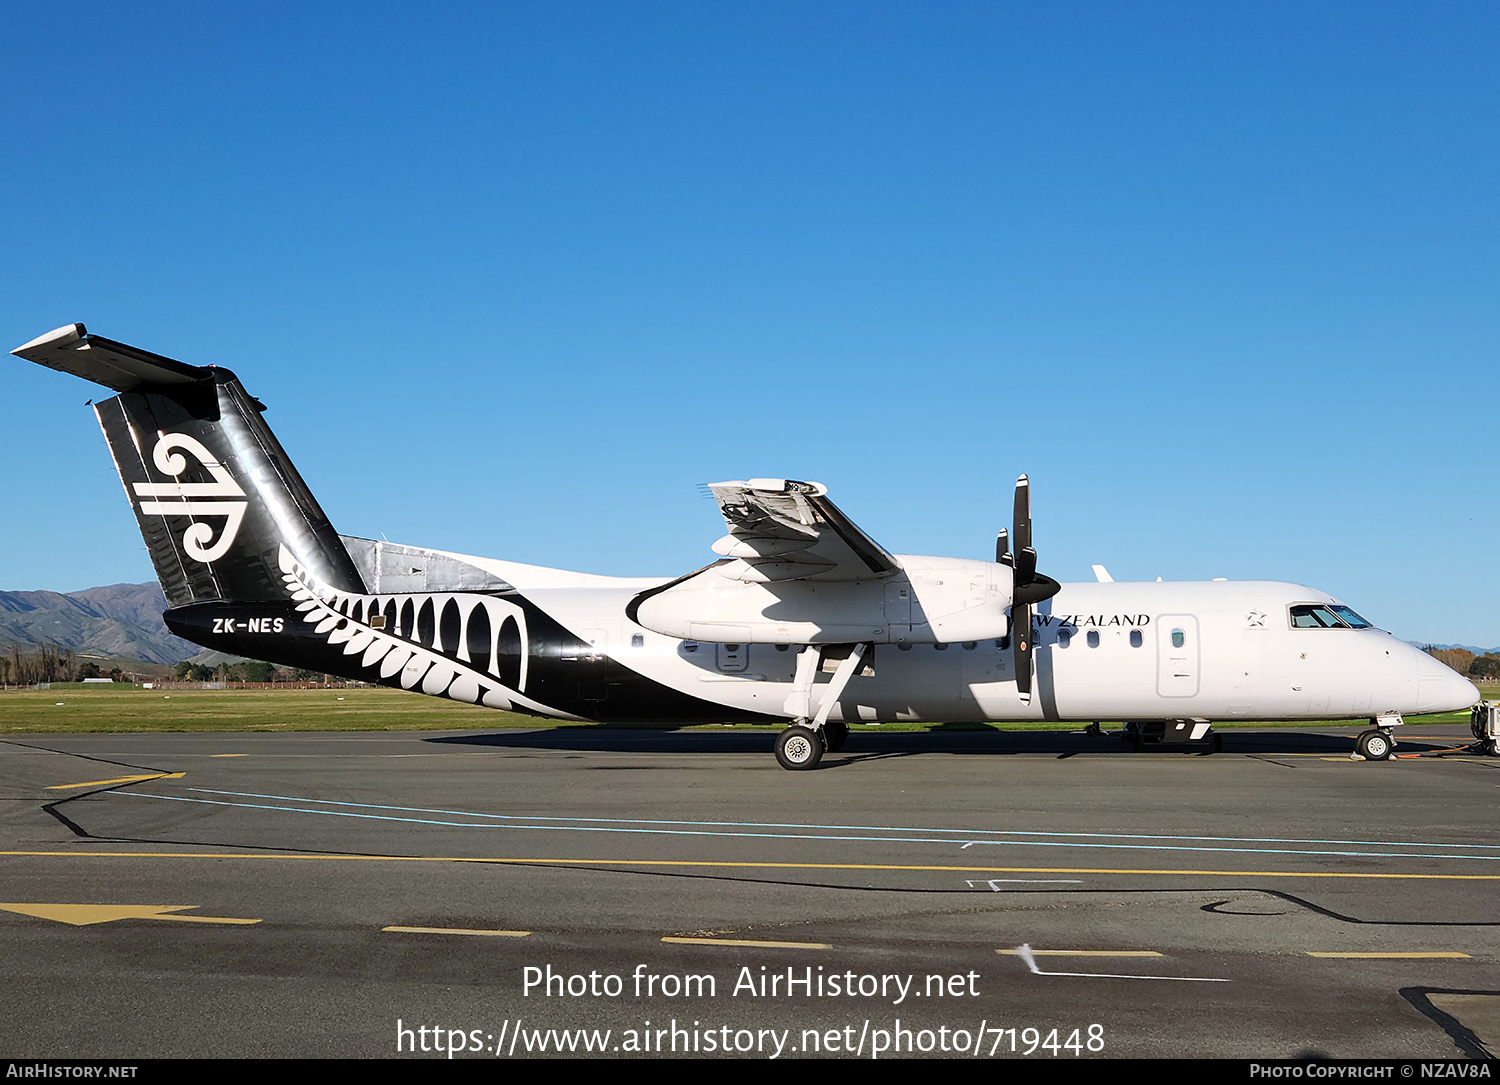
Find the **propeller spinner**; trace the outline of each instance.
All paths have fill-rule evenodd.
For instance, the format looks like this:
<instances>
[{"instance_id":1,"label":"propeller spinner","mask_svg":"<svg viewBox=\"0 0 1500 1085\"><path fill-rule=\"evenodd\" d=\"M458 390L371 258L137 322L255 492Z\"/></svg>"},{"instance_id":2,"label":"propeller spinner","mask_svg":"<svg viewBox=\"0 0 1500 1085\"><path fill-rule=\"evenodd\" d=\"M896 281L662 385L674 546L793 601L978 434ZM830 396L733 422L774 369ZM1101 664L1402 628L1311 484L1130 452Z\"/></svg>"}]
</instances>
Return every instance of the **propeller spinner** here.
<instances>
[{"instance_id":1,"label":"propeller spinner","mask_svg":"<svg viewBox=\"0 0 1500 1085\"><path fill-rule=\"evenodd\" d=\"M1018 694L1023 703L1029 703L1031 698L1032 641L1031 605L1054 596L1062 587L1057 581L1036 572L1037 554L1032 545L1032 527L1030 507L1030 487L1028 477L1022 474L1016 485L1013 522L1014 555L1010 551L1012 537L1003 529L998 533L996 547L996 562L1011 566L1014 571L1014 586L1011 610L1011 638Z\"/></svg>"}]
</instances>

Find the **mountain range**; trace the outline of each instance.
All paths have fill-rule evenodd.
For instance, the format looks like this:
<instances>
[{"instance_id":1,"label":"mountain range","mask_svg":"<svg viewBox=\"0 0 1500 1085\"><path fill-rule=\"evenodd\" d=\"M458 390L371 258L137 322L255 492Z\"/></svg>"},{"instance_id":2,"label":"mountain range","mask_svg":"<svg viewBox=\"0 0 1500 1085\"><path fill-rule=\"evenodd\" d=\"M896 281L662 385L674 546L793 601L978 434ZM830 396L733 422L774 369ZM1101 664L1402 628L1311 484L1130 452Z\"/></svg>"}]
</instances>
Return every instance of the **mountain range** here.
<instances>
[{"instance_id":1,"label":"mountain range","mask_svg":"<svg viewBox=\"0 0 1500 1085\"><path fill-rule=\"evenodd\" d=\"M159 583L119 584L66 593L47 591L0 592L0 645L21 644L25 648L43 643L74 649L77 653L170 665L199 655L204 649L169 632L160 616L167 606Z\"/></svg>"}]
</instances>

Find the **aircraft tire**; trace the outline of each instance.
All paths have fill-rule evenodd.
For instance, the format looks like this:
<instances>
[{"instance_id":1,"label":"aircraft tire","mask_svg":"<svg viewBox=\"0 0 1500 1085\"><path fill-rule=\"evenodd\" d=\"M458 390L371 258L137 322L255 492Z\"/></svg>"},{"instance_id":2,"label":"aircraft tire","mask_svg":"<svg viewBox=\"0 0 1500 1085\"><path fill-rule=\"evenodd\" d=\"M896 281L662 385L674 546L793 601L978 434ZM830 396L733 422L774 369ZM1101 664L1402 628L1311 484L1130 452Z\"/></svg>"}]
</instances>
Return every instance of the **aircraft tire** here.
<instances>
[{"instance_id":1,"label":"aircraft tire","mask_svg":"<svg viewBox=\"0 0 1500 1085\"><path fill-rule=\"evenodd\" d=\"M827 752L835 752L842 749L849 734L848 724L838 721L829 721L824 724L823 731L824 742Z\"/></svg>"},{"instance_id":2,"label":"aircraft tire","mask_svg":"<svg viewBox=\"0 0 1500 1085\"><path fill-rule=\"evenodd\" d=\"M1390 757L1393 743L1389 736L1378 730L1371 730L1360 733L1356 741L1356 751L1367 760L1374 761L1383 761Z\"/></svg>"},{"instance_id":3,"label":"aircraft tire","mask_svg":"<svg viewBox=\"0 0 1500 1085\"><path fill-rule=\"evenodd\" d=\"M816 730L795 724L781 732L776 741L775 754L778 761L785 770L808 770L816 767L820 761L825 748L823 738Z\"/></svg>"},{"instance_id":4,"label":"aircraft tire","mask_svg":"<svg viewBox=\"0 0 1500 1085\"><path fill-rule=\"evenodd\" d=\"M1486 754L1490 756L1500 756L1500 739L1489 739L1484 741L1483 745L1483 749Z\"/></svg>"}]
</instances>

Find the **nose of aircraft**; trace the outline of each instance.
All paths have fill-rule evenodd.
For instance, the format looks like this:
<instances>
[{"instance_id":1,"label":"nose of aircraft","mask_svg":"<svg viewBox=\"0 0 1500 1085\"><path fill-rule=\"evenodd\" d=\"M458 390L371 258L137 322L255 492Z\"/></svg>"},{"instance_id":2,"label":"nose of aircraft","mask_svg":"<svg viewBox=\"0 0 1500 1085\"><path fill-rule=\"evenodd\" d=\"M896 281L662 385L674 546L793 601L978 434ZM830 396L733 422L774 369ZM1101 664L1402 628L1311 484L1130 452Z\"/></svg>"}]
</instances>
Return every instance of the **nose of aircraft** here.
<instances>
[{"instance_id":1,"label":"nose of aircraft","mask_svg":"<svg viewBox=\"0 0 1500 1085\"><path fill-rule=\"evenodd\" d=\"M1467 709L1479 700L1480 694L1475 685L1424 651L1417 650L1418 702L1418 711L1435 713Z\"/></svg>"},{"instance_id":2,"label":"nose of aircraft","mask_svg":"<svg viewBox=\"0 0 1500 1085\"><path fill-rule=\"evenodd\" d=\"M1446 678L1444 693L1445 702L1450 706L1443 710L1452 711L1469 708L1480 699L1480 694L1476 686L1466 678L1450 671Z\"/></svg>"}]
</instances>

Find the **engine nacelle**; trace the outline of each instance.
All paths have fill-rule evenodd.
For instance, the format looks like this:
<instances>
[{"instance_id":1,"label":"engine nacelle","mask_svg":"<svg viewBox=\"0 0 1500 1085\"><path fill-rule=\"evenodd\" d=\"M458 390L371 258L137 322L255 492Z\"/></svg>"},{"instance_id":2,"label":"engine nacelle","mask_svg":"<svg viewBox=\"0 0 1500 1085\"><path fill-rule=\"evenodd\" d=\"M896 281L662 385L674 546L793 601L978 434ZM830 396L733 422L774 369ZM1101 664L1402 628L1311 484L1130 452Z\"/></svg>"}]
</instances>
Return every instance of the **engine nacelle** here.
<instances>
[{"instance_id":1,"label":"engine nacelle","mask_svg":"<svg viewBox=\"0 0 1500 1085\"><path fill-rule=\"evenodd\" d=\"M674 584L640 593L627 608L627 616L645 628L678 639L725 643L831 644L838 643L953 643L1005 637L1014 576L1009 566L974 560L897 556L902 571L888 577L855 581L761 580L744 578L748 567L742 561L725 562Z\"/></svg>"}]
</instances>

